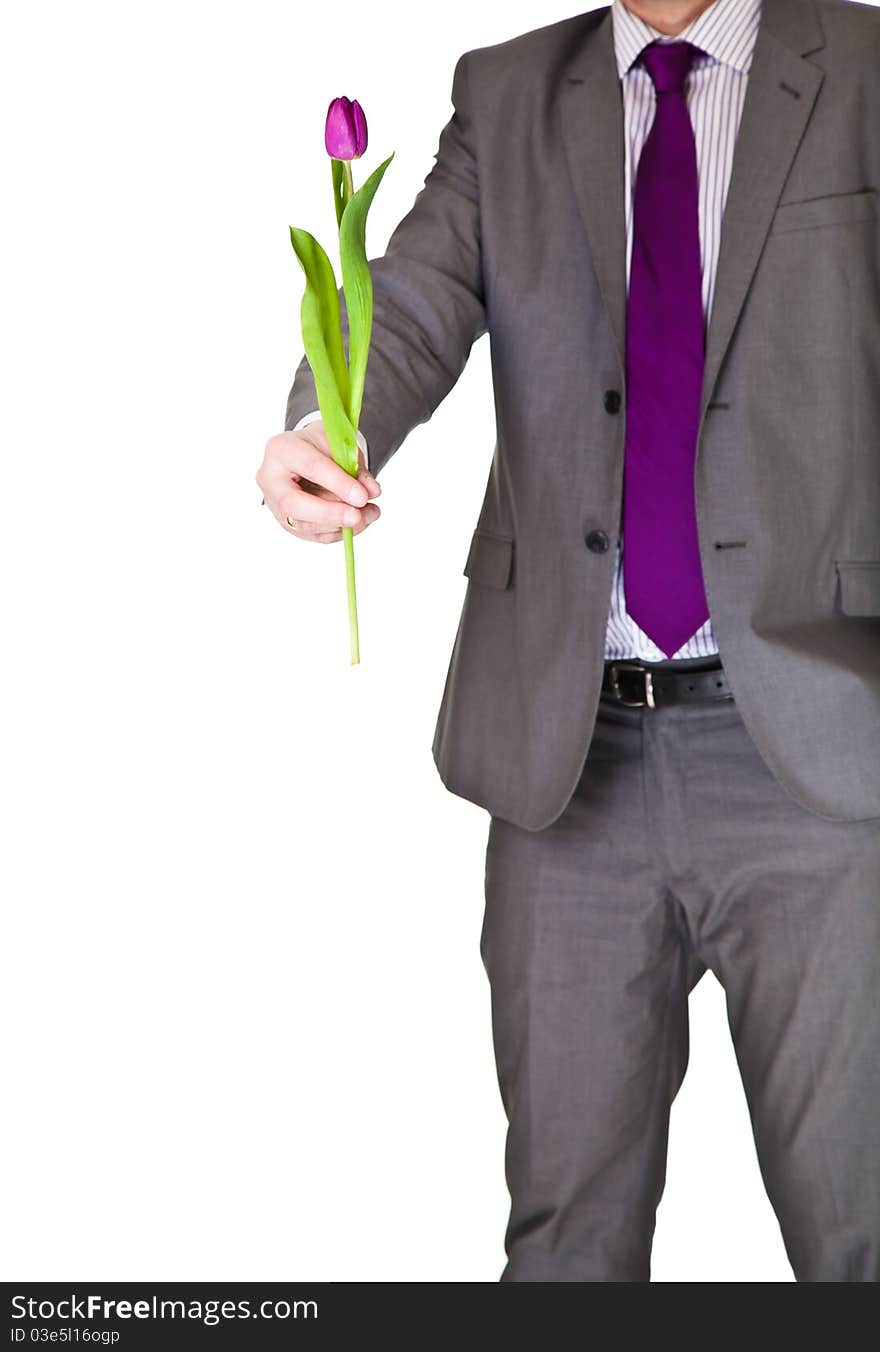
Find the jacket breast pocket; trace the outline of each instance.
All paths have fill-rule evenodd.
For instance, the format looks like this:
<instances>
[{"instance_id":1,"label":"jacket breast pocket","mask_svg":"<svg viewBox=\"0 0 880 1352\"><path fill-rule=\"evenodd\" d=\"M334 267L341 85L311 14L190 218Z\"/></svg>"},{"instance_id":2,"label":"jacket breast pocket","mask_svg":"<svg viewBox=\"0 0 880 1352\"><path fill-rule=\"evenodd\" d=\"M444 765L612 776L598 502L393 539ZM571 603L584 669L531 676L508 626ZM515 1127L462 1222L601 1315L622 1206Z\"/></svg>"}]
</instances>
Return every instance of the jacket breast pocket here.
<instances>
[{"instance_id":1,"label":"jacket breast pocket","mask_svg":"<svg viewBox=\"0 0 880 1352\"><path fill-rule=\"evenodd\" d=\"M858 561L836 561L836 566L840 584L840 602L843 613L850 616L880 617L880 560Z\"/></svg>"},{"instance_id":2,"label":"jacket breast pocket","mask_svg":"<svg viewBox=\"0 0 880 1352\"><path fill-rule=\"evenodd\" d=\"M512 537L499 535L478 527L473 534L468 554L463 571L465 576L484 585L504 590L512 584L513 576L514 541Z\"/></svg>"},{"instance_id":3,"label":"jacket breast pocket","mask_svg":"<svg viewBox=\"0 0 880 1352\"><path fill-rule=\"evenodd\" d=\"M854 192L829 195L778 204L770 228L770 233L774 234L792 230L807 229L830 225L868 220L877 215L877 189L871 188Z\"/></svg>"}]
</instances>

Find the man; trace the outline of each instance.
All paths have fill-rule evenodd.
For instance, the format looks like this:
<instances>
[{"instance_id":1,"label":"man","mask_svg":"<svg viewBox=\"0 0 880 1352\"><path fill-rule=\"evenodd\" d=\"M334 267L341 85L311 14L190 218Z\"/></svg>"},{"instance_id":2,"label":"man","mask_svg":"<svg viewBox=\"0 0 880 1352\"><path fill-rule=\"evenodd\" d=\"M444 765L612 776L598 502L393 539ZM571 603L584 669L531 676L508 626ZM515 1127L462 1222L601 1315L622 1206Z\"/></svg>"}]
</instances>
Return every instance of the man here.
<instances>
[{"instance_id":1,"label":"man","mask_svg":"<svg viewBox=\"0 0 880 1352\"><path fill-rule=\"evenodd\" d=\"M499 433L483 505L464 568L469 580L432 748L444 784L490 812L482 954L490 978L498 1077L509 1122L506 1164L512 1203L502 1281L648 1281L656 1206L663 1190L669 1109L687 1065L687 993L708 967L723 984L763 1176L797 1281L880 1281L880 97L880 11L848 0L614 0L614 4L461 56L435 167L374 268L375 326L361 424L374 475L451 390L479 334L489 331ZM306 360L296 373L283 434L271 439L257 478L275 515L299 539L339 539L351 482L328 457ZM373 502L354 511L361 531L378 512ZM364 467L362 503L379 491Z\"/></svg>"}]
</instances>

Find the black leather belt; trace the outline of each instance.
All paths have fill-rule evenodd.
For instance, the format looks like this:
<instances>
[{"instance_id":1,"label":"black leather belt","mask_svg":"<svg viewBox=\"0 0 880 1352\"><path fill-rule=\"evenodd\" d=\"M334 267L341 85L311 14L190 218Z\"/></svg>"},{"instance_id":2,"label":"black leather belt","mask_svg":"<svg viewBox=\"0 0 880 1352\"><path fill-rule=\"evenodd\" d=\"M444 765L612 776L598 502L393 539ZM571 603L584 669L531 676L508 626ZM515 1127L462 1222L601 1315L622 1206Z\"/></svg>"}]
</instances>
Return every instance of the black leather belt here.
<instances>
[{"instance_id":1,"label":"black leather belt","mask_svg":"<svg viewBox=\"0 0 880 1352\"><path fill-rule=\"evenodd\" d=\"M643 706L652 708L664 705L699 702L709 699L734 699L720 658L695 666L684 665L679 669L674 666L660 666L632 659L620 660L606 660L602 688L603 697L617 703L629 706Z\"/></svg>"}]
</instances>

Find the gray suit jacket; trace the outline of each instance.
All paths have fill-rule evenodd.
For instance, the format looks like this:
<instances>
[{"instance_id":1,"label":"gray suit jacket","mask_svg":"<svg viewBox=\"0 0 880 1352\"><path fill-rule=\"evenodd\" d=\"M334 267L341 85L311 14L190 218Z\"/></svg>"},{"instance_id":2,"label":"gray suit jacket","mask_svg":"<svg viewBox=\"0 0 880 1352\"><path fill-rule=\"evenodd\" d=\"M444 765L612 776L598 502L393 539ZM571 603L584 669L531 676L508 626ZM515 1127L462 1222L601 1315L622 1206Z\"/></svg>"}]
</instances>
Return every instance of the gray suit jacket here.
<instances>
[{"instance_id":1,"label":"gray suit jacket","mask_svg":"<svg viewBox=\"0 0 880 1352\"><path fill-rule=\"evenodd\" d=\"M615 552L588 550L584 537L599 529L615 541L620 523L625 422L625 248L622 105L608 6L460 56L453 75L453 115L441 133L435 165L381 258L373 259L374 325L361 420L377 475L416 425L426 421L455 384L476 338L489 332L498 433L484 498L464 566L468 582L432 746L440 777L449 790L529 830L543 829L562 813L581 775L599 699ZM742 716L768 769L806 810L841 820L880 815L880 10L848 0L764 0L726 204L707 347L695 479L701 558L716 639ZM318 404L305 357L289 392L285 428Z\"/></svg>"}]
</instances>

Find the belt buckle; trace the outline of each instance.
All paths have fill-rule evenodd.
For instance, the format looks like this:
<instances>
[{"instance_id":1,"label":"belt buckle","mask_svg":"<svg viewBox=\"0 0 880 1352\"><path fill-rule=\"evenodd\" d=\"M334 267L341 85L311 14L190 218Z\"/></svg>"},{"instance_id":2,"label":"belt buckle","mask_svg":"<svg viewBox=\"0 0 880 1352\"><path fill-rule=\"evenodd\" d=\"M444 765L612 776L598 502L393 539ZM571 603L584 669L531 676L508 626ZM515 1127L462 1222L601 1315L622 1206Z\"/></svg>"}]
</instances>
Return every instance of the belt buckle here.
<instances>
[{"instance_id":1,"label":"belt buckle","mask_svg":"<svg viewBox=\"0 0 880 1352\"><path fill-rule=\"evenodd\" d=\"M611 686L620 703L627 707L646 707L655 708L653 685L653 673L639 662L625 661L611 663L610 674ZM618 681L618 672L622 669L630 669L642 672L645 678L645 699L631 701L624 698L621 694Z\"/></svg>"}]
</instances>

